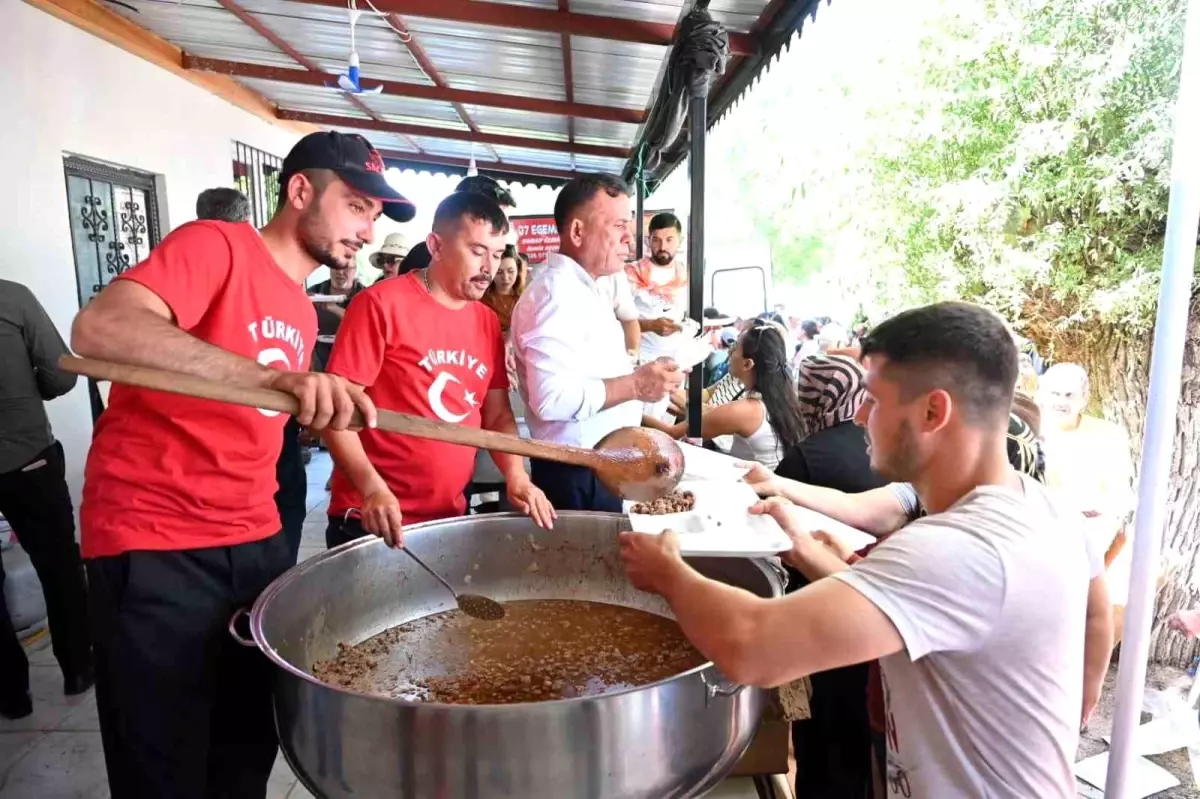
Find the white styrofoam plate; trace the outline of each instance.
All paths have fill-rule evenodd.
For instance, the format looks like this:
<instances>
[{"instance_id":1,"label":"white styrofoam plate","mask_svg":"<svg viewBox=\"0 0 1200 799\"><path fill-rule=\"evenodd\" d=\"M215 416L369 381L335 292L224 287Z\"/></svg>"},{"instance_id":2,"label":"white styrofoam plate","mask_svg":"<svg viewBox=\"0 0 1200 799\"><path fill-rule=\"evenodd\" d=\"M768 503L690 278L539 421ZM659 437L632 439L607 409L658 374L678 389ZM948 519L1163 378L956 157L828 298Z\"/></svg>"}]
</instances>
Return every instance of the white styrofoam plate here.
<instances>
[{"instance_id":1,"label":"white styrofoam plate","mask_svg":"<svg viewBox=\"0 0 1200 799\"><path fill-rule=\"evenodd\" d=\"M740 465L738 459L722 453L683 442L678 442L685 459L684 480L693 479L716 480L731 482L741 482L743 477L748 473L749 469Z\"/></svg>"},{"instance_id":2,"label":"white styrofoam plate","mask_svg":"<svg viewBox=\"0 0 1200 799\"><path fill-rule=\"evenodd\" d=\"M329 303L339 303L346 299L345 295L310 294L309 298L311 302L320 304Z\"/></svg>"},{"instance_id":3,"label":"white styrofoam plate","mask_svg":"<svg viewBox=\"0 0 1200 799\"><path fill-rule=\"evenodd\" d=\"M775 520L769 516L751 515L748 510L757 500L755 493L747 484L735 481L686 479L678 485L677 491L691 491L696 497L694 509L684 513L657 515L634 514L629 512L634 503L626 502L625 507L632 531L658 535L667 529L679 534L682 554L686 556L737 557L764 557L776 555L791 548L790 540Z\"/></svg>"},{"instance_id":4,"label":"white styrofoam plate","mask_svg":"<svg viewBox=\"0 0 1200 799\"><path fill-rule=\"evenodd\" d=\"M703 363L713 351L712 345L705 339L689 338L682 342L675 352L674 359L677 365L682 369L688 369Z\"/></svg>"},{"instance_id":5,"label":"white styrofoam plate","mask_svg":"<svg viewBox=\"0 0 1200 799\"><path fill-rule=\"evenodd\" d=\"M794 506L794 513L799 519L802 529L807 532L823 531L829 533L856 552L876 542L876 538L869 534L846 525L841 522L817 512L800 506Z\"/></svg>"}]
</instances>

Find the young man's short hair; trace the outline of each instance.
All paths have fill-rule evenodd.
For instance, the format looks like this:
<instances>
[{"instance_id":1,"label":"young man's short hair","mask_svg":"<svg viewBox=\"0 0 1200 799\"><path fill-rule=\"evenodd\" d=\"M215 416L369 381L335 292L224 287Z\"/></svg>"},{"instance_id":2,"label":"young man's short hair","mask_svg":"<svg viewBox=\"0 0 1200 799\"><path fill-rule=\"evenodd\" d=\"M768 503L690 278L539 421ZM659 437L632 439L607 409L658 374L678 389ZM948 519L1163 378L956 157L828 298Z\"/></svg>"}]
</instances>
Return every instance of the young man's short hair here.
<instances>
[{"instance_id":1,"label":"young man's short hair","mask_svg":"<svg viewBox=\"0 0 1200 799\"><path fill-rule=\"evenodd\" d=\"M251 211L249 200L244 194L236 189L227 187L220 187L204 190L198 195L196 203L196 218L202 220L213 220L229 222L245 222L250 219Z\"/></svg>"},{"instance_id":2,"label":"young man's short hair","mask_svg":"<svg viewBox=\"0 0 1200 799\"><path fill-rule=\"evenodd\" d=\"M905 311L878 325L862 340L861 353L863 358L878 354L886 359L888 378L898 382L906 399L937 388L949 392L962 407L968 423L990 423L1008 419L1019 371L1016 345L1002 319L992 311L964 302L943 302Z\"/></svg>"},{"instance_id":3,"label":"young man's short hair","mask_svg":"<svg viewBox=\"0 0 1200 799\"><path fill-rule=\"evenodd\" d=\"M455 226L465 219L478 222L486 222L495 233L507 234L509 227L508 219L501 207L493 198L483 194L472 192L456 192L443 199L436 209L433 222L433 231L442 234L447 233L451 226Z\"/></svg>"},{"instance_id":4,"label":"young man's short hair","mask_svg":"<svg viewBox=\"0 0 1200 799\"><path fill-rule=\"evenodd\" d=\"M682 232L682 225L680 220L675 214L668 212L662 212L657 214L650 220L647 233L652 234L657 231L672 228L674 228L681 236Z\"/></svg>"}]
</instances>

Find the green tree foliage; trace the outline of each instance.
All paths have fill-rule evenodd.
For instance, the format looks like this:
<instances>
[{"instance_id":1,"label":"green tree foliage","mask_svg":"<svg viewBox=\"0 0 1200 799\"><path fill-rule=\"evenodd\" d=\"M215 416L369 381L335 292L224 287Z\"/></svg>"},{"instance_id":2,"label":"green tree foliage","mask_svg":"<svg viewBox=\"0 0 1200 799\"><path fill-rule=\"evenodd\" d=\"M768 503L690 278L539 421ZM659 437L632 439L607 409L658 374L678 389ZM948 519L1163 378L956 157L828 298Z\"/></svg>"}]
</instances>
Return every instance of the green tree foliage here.
<instances>
[{"instance_id":1,"label":"green tree foliage","mask_svg":"<svg viewBox=\"0 0 1200 799\"><path fill-rule=\"evenodd\" d=\"M916 302L955 296L985 302L1016 321L1051 334L1097 320L1135 331L1144 330L1152 317L1166 216L1171 115L1178 78L1185 3L1181 0L991 0L985 3L943 3L932 0L904 32L878 42L889 51L871 54L864 46L829 71L829 83L781 81L768 85L753 127L807 102L821 118L797 148L795 131L787 142L747 135L731 155L742 169L744 194L759 209L755 217L774 250L785 255L780 273L802 277L836 270L863 301L884 312ZM821 19L806 31L798 50L823 36Z\"/></svg>"}]
</instances>

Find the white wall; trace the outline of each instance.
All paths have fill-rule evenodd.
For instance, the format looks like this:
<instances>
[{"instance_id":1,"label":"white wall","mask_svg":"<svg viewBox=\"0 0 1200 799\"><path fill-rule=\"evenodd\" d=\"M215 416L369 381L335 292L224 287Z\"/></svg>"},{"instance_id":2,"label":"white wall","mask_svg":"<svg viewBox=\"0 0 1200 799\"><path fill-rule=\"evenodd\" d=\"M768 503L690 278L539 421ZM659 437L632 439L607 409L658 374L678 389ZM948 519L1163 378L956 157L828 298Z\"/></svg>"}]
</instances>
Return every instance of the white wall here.
<instances>
[{"instance_id":1,"label":"white wall","mask_svg":"<svg viewBox=\"0 0 1200 799\"><path fill-rule=\"evenodd\" d=\"M297 137L210 94L198 87L19 1L0 1L0 100L0 173L6 180L0 196L0 219L4 219L0 277L26 284L44 305L66 340L78 306L63 167L64 151L165 175L167 217L162 220L165 230L194 218L195 196L206 187L232 184L232 139L283 156ZM66 450L68 478L77 502L92 425L86 387L82 381L73 392L47 405L54 431Z\"/></svg>"}]
</instances>

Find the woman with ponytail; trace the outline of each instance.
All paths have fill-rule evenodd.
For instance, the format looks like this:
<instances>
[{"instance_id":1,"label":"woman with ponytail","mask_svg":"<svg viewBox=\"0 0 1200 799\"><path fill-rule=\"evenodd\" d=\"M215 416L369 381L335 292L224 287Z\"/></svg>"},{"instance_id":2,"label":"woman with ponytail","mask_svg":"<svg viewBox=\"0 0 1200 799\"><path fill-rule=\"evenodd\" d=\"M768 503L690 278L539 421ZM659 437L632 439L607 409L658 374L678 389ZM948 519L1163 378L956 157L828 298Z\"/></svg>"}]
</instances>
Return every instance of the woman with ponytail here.
<instances>
[{"instance_id":1,"label":"woman with ponytail","mask_svg":"<svg viewBox=\"0 0 1200 799\"><path fill-rule=\"evenodd\" d=\"M729 373L743 383L745 391L741 398L727 404L705 409L701 427L701 437L707 440L726 435L734 436L731 454L744 460L758 462L772 470L779 464L784 452L799 442L802 436L801 411L790 372L786 330L777 323L760 321L741 335L730 357ZM645 416L643 424L666 432L680 439L687 434L687 422L669 426Z\"/></svg>"}]
</instances>

